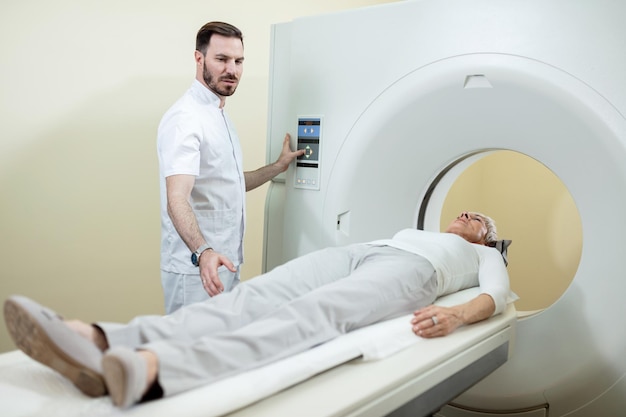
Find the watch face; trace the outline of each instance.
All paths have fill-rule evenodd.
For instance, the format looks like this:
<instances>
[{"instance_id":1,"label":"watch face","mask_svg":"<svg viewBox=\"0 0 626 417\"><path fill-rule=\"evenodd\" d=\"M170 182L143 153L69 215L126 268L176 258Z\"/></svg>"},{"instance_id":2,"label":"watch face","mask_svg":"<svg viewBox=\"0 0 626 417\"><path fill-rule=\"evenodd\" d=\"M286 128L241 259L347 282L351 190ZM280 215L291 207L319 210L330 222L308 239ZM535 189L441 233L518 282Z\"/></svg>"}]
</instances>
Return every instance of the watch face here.
<instances>
[{"instance_id":1,"label":"watch face","mask_svg":"<svg viewBox=\"0 0 626 417\"><path fill-rule=\"evenodd\" d=\"M192 253L191 257L191 261L194 266L198 266L198 258L196 254L197 253Z\"/></svg>"}]
</instances>

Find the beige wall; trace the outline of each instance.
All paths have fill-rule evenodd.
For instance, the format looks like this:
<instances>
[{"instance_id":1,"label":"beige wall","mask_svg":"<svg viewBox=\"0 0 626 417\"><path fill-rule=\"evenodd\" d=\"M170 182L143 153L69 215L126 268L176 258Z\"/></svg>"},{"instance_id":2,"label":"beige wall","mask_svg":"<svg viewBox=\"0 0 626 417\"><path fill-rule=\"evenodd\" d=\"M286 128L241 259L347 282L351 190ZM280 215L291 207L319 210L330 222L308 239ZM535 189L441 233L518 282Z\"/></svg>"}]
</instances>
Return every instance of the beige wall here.
<instances>
[{"instance_id":1,"label":"beige wall","mask_svg":"<svg viewBox=\"0 0 626 417\"><path fill-rule=\"evenodd\" d=\"M14 293L26 294L74 318L122 321L141 313L162 313L162 296L159 280L159 216L158 171L155 146L157 124L164 111L188 88L194 75L193 53L196 30L208 20L224 20L239 26L245 34L246 58L244 77L236 95L229 99L227 107L242 140L245 169L254 169L265 163L267 93L270 25L303 16L384 3L394 0L276 0L190 1L168 2L111 0L99 2L79 0L31 1L6 0L0 7L0 206L0 300ZM266 186L248 194L248 229L245 246L247 260L242 273L246 279L261 272L263 212ZM2 324L0 328L0 352L14 349Z\"/></svg>"}]
</instances>

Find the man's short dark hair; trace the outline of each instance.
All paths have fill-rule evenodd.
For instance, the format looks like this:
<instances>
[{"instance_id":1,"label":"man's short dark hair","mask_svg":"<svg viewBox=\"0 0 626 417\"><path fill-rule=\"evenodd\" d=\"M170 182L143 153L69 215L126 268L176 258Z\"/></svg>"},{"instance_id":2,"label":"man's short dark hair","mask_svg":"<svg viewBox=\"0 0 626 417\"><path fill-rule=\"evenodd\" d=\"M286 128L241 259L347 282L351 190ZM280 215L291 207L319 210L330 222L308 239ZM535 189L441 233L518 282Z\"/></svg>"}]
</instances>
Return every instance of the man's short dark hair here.
<instances>
[{"instance_id":1,"label":"man's short dark hair","mask_svg":"<svg viewBox=\"0 0 626 417\"><path fill-rule=\"evenodd\" d=\"M238 28L230 24L223 22L209 22L202 26L196 35L196 50L205 55L209 45L210 39L214 33L226 37L236 38L240 39L243 46L243 34Z\"/></svg>"}]
</instances>

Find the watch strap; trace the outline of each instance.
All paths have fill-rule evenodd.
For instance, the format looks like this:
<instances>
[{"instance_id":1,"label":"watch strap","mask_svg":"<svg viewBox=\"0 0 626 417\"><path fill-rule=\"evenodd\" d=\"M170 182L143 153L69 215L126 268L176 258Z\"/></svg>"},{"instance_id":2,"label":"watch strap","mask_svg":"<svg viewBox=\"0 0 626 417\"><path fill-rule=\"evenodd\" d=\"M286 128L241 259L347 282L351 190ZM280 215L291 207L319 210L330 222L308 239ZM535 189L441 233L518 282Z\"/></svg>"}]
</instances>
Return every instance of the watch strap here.
<instances>
[{"instance_id":1,"label":"watch strap","mask_svg":"<svg viewBox=\"0 0 626 417\"><path fill-rule=\"evenodd\" d=\"M192 253L191 260L192 264L195 266L199 266L199 260L202 253L207 250L212 250L211 246L205 243L205 244L201 245L196 251Z\"/></svg>"}]
</instances>

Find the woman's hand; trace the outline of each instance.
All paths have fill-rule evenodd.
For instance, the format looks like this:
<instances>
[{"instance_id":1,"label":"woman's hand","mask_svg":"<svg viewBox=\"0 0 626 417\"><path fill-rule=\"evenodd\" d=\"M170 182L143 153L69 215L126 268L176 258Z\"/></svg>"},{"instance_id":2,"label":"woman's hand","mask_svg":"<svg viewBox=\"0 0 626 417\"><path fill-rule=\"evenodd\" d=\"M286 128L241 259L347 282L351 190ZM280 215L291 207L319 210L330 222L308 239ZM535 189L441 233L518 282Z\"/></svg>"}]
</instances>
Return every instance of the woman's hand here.
<instances>
[{"instance_id":1,"label":"woman's hand","mask_svg":"<svg viewBox=\"0 0 626 417\"><path fill-rule=\"evenodd\" d=\"M433 305L431 305L414 312L414 316L411 321L413 333L421 337L428 338L444 336L452 332L464 324L459 312L455 308L451 308Z\"/></svg>"}]
</instances>

